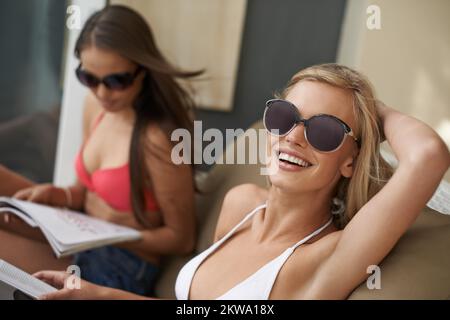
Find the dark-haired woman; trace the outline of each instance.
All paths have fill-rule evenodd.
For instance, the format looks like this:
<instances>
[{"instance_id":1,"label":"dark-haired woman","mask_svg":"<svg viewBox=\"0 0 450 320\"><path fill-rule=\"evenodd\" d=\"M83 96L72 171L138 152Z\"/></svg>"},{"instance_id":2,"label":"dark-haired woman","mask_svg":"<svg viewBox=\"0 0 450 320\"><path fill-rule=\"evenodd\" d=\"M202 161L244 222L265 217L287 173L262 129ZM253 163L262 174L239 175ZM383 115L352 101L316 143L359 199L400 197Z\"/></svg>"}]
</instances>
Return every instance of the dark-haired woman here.
<instances>
[{"instance_id":1,"label":"dark-haired woman","mask_svg":"<svg viewBox=\"0 0 450 320\"><path fill-rule=\"evenodd\" d=\"M193 249L195 240L194 192L192 167L188 165L174 165L170 158L172 146L169 133L176 128L185 128L191 130L190 110L193 104L187 92L180 87L176 80L197 76L200 72L181 72L168 63L156 46L151 30L143 18L133 10L122 6L108 6L89 18L76 44L75 53L80 61L76 74L81 83L89 88L90 92L85 101L83 121L84 142L77 156L75 166L78 179L75 185L65 188L60 188L50 184L33 185L30 181L29 186L20 190L15 194L17 198L84 211L92 216L141 230L143 236L141 240L120 245L100 248L77 254L74 259L55 260L50 248L40 234L23 225L21 221L9 218L0 225L0 257L9 261L30 272L46 268L62 268L75 263L81 268L81 277L94 283L142 294L150 294L161 256L169 254L187 254Z\"/></svg>"}]
</instances>

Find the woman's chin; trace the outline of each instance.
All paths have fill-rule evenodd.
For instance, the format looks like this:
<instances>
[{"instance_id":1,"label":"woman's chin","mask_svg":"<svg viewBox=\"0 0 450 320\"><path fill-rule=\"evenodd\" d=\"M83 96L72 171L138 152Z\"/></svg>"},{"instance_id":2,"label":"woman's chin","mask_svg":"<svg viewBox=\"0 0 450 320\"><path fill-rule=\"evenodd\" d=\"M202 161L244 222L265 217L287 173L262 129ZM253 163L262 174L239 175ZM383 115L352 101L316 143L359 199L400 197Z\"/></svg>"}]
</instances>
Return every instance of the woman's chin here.
<instances>
[{"instance_id":1,"label":"woman's chin","mask_svg":"<svg viewBox=\"0 0 450 320\"><path fill-rule=\"evenodd\" d=\"M272 186L282 189L284 189L292 191L296 190L301 191L300 188L301 189L305 188L301 185L304 185L306 181L303 179L299 179L298 177L286 176L286 173L280 171L268 177Z\"/></svg>"},{"instance_id":2,"label":"woman's chin","mask_svg":"<svg viewBox=\"0 0 450 320\"><path fill-rule=\"evenodd\" d=\"M271 166L268 170L270 171L269 178L272 185L279 188L284 189L291 191L297 191L301 192L309 183L308 182L311 177L310 172L311 167L301 167L294 165L288 165L282 164L278 166ZM280 164L279 162L276 164Z\"/></svg>"},{"instance_id":3,"label":"woman's chin","mask_svg":"<svg viewBox=\"0 0 450 320\"><path fill-rule=\"evenodd\" d=\"M121 108L117 106L117 103L103 102L101 102L101 106L106 110L104 111L112 112L114 112L119 111L117 110Z\"/></svg>"},{"instance_id":4,"label":"woman's chin","mask_svg":"<svg viewBox=\"0 0 450 320\"><path fill-rule=\"evenodd\" d=\"M127 107L123 107L123 105L119 103L115 102L113 103L103 103L101 104L103 108L106 112L117 113L124 111L126 108Z\"/></svg>"}]
</instances>

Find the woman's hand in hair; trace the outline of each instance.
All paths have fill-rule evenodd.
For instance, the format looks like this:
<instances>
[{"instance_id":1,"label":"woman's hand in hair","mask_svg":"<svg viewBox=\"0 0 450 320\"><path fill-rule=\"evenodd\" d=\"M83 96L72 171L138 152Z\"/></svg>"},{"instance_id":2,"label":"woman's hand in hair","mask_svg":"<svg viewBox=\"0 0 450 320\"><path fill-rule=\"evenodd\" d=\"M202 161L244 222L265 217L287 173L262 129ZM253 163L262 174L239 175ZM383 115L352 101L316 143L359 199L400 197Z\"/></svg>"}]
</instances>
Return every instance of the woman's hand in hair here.
<instances>
[{"instance_id":1,"label":"woman's hand in hair","mask_svg":"<svg viewBox=\"0 0 450 320\"><path fill-rule=\"evenodd\" d=\"M142 228L136 220L133 214L128 212L122 212L117 210L112 207L107 203L100 197L95 193L89 191L86 193L85 204L85 210L87 214L93 217L110 222L118 224L123 225L136 229L140 229Z\"/></svg>"}]
</instances>

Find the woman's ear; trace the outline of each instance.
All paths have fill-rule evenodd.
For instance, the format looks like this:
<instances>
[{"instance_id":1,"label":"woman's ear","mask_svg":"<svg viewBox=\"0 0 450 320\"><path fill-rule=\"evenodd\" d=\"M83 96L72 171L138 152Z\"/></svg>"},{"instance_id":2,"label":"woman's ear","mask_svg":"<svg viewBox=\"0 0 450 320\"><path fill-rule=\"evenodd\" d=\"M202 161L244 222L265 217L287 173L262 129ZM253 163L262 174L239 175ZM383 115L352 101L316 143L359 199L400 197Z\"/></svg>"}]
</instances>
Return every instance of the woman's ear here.
<instances>
[{"instance_id":1,"label":"woman's ear","mask_svg":"<svg viewBox=\"0 0 450 320\"><path fill-rule=\"evenodd\" d=\"M340 169L341 175L347 178L349 178L352 176L353 172L353 164L354 160L353 157L348 157L341 166Z\"/></svg>"},{"instance_id":2,"label":"woman's ear","mask_svg":"<svg viewBox=\"0 0 450 320\"><path fill-rule=\"evenodd\" d=\"M347 178L349 178L353 175L354 167L355 166L357 157L359 153L359 150L355 150L348 158L346 158L340 168L341 175Z\"/></svg>"},{"instance_id":3,"label":"woman's ear","mask_svg":"<svg viewBox=\"0 0 450 320\"><path fill-rule=\"evenodd\" d=\"M147 73L146 69L141 69L137 77L137 81L141 83L143 82L145 77L146 77Z\"/></svg>"}]
</instances>

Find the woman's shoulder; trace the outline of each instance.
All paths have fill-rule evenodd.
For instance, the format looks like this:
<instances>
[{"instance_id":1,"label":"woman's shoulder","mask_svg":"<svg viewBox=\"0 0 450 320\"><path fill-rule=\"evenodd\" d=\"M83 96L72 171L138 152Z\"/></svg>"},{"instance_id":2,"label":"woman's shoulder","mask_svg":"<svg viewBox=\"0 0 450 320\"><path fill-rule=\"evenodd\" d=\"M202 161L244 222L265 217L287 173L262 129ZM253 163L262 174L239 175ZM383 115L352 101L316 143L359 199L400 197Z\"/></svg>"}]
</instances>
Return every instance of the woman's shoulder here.
<instances>
[{"instance_id":1,"label":"woman's shoulder","mask_svg":"<svg viewBox=\"0 0 450 320\"><path fill-rule=\"evenodd\" d=\"M160 124L152 122L150 122L147 126L145 130L145 139L146 143L151 145L155 145L168 150L172 148L172 145L170 139L170 133L166 132Z\"/></svg>"},{"instance_id":2,"label":"woman's shoulder","mask_svg":"<svg viewBox=\"0 0 450 320\"><path fill-rule=\"evenodd\" d=\"M227 193L224 198L215 234L214 241L216 241L222 237L236 225L250 212L258 206L263 204L267 199L267 189L262 188L254 184L243 184L232 188Z\"/></svg>"},{"instance_id":3,"label":"woman's shoulder","mask_svg":"<svg viewBox=\"0 0 450 320\"><path fill-rule=\"evenodd\" d=\"M255 184L248 183L236 186L230 189L225 196L223 204L224 206L236 208L243 212L248 212L252 210L256 207L264 203L267 199L268 194L268 190L259 186Z\"/></svg>"},{"instance_id":4,"label":"woman's shoulder","mask_svg":"<svg viewBox=\"0 0 450 320\"><path fill-rule=\"evenodd\" d=\"M166 162L172 162L171 155L173 146L171 142L169 134L157 123L149 123L145 129L144 134L144 138L142 142L142 147L145 152L148 159L152 159L163 160Z\"/></svg>"}]
</instances>

